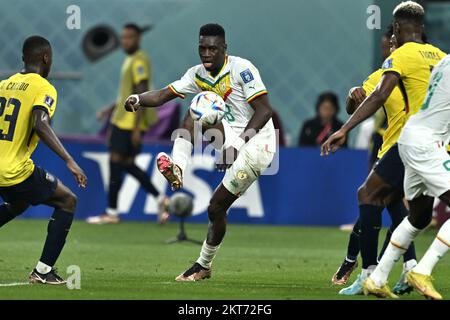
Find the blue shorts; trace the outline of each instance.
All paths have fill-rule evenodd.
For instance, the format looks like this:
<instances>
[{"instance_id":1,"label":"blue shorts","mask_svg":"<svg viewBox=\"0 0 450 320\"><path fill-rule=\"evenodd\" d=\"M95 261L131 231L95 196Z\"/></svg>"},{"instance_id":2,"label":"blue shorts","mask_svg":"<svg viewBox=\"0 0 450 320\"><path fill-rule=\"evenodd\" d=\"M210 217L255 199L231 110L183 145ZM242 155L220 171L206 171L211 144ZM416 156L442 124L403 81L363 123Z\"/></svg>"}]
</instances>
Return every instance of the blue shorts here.
<instances>
[{"instance_id":1,"label":"blue shorts","mask_svg":"<svg viewBox=\"0 0 450 320\"><path fill-rule=\"evenodd\" d=\"M395 144L385 153L383 157L376 162L374 166L374 170L385 182L398 189L403 191L403 184L405 172L405 168L403 163L400 157L397 144Z\"/></svg>"},{"instance_id":2,"label":"blue shorts","mask_svg":"<svg viewBox=\"0 0 450 320\"><path fill-rule=\"evenodd\" d=\"M45 203L54 193L58 184L58 180L53 176L40 167L36 166L31 176L22 182L16 185L5 187L0 187L0 196L4 201L9 203L26 202L34 206Z\"/></svg>"}]
</instances>

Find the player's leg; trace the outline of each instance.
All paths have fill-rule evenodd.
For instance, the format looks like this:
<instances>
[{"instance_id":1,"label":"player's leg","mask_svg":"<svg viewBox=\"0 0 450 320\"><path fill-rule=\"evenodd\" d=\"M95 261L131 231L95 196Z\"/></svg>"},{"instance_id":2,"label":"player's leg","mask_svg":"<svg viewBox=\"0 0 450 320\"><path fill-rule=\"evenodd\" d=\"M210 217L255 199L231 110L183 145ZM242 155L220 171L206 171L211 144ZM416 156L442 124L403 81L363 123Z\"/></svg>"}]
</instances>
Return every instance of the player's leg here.
<instances>
[{"instance_id":1,"label":"player's leg","mask_svg":"<svg viewBox=\"0 0 450 320\"><path fill-rule=\"evenodd\" d=\"M53 268L64 246L66 238L71 226L77 202L77 197L61 182L41 168L36 167L35 171L32 176L33 178L23 193L24 197L33 205L44 204L54 207L54 211L47 226L47 235L40 259L35 269L31 272L29 280L33 283L64 284L65 282L62 278L58 276Z\"/></svg>"},{"instance_id":2,"label":"player's leg","mask_svg":"<svg viewBox=\"0 0 450 320\"><path fill-rule=\"evenodd\" d=\"M377 259L378 251L378 238L381 227L381 214L388 198L397 190L402 188L403 184L404 168L403 164L398 153L398 149L395 144L390 149L375 166L364 183L358 190L358 198L360 213L361 232L360 239L360 246L362 261L362 271L360 275L357 279L351 286L340 291L340 294L351 295L363 293L363 284L365 280L373 271L378 263Z\"/></svg>"},{"instance_id":3,"label":"player's leg","mask_svg":"<svg viewBox=\"0 0 450 320\"><path fill-rule=\"evenodd\" d=\"M203 244L200 256L197 261L191 268L176 278L177 281L195 281L210 277L211 273L211 264L221 244L225 234L227 219L227 211L238 197L248 189L253 182L257 180L262 171L266 169L270 164L273 158L274 154L261 148L257 135L239 150L239 154L231 167L227 169L222 183L215 191L208 207L209 226L206 240ZM225 137L228 139L231 133Z\"/></svg>"},{"instance_id":4,"label":"player's leg","mask_svg":"<svg viewBox=\"0 0 450 320\"><path fill-rule=\"evenodd\" d=\"M433 286L432 281L431 274L436 264L445 254L450 248L450 220L448 220L441 227L435 239L425 254L414 269L407 274L407 279L410 284L413 285L416 290L423 295L432 299L442 299L442 297ZM450 189L439 198L450 207Z\"/></svg>"},{"instance_id":5,"label":"player's leg","mask_svg":"<svg viewBox=\"0 0 450 320\"><path fill-rule=\"evenodd\" d=\"M341 265L333 276L331 280L333 284L340 285L345 285L354 269L358 266L357 259L360 249L359 245L360 227L360 223L359 218L354 225L351 233L349 239L347 250L347 254L344 260Z\"/></svg>"},{"instance_id":6,"label":"player's leg","mask_svg":"<svg viewBox=\"0 0 450 320\"><path fill-rule=\"evenodd\" d=\"M210 201L208 208L208 215L209 221L207 237L203 244L199 257L194 265L176 278L177 281L195 281L205 279L211 277L211 268L212 262L215 257L226 232L227 216L227 211L238 197L227 190L221 183L214 193Z\"/></svg>"},{"instance_id":7,"label":"player's leg","mask_svg":"<svg viewBox=\"0 0 450 320\"><path fill-rule=\"evenodd\" d=\"M0 227L1 227L12 220L16 217L21 214L29 207L29 203L25 201L21 200L16 200L18 201L10 202L11 203L5 202L0 205Z\"/></svg>"},{"instance_id":8,"label":"player's leg","mask_svg":"<svg viewBox=\"0 0 450 320\"><path fill-rule=\"evenodd\" d=\"M409 213L405 206L402 196L404 195L400 192L396 193L394 192L390 198L386 201L389 203L386 207L389 214L391 218L392 223L386 234L385 241L382 249L379 255L378 260L380 260L386 249L389 244L392 234L398 226ZM399 279L395 285L392 290L396 295L402 295L410 292L414 289L406 282L406 275L411 269L417 265L415 249L414 243L412 242L407 251L403 255L404 264L403 262L403 270Z\"/></svg>"},{"instance_id":9,"label":"player's leg","mask_svg":"<svg viewBox=\"0 0 450 320\"><path fill-rule=\"evenodd\" d=\"M194 121L188 111L185 116L182 124L179 129L177 137L174 142L172 152L172 157L163 152L157 155L157 165L158 169L167 180L174 191L182 187L183 183L183 173L190 159L192 153L194 141L197 141L197 137L210 129L215 129L217 134L214 135L213 142L215 148L218 149L222 146L225 135L222 122L214 126L203 126L201 130L197 129Z\"/></svg>"}]
</instances>

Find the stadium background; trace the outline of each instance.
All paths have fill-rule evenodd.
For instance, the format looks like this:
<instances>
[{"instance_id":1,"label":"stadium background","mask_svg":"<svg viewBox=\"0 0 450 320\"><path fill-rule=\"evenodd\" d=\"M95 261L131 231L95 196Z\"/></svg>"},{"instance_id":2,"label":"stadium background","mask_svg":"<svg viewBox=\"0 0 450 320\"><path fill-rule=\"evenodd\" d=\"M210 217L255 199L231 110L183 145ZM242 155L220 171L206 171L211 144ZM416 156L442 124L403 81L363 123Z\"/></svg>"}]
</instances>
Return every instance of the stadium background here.
<instances>
[{"instance_id":1,"label":"stadium background","mask_svg":"<svg viewBox=\"0 0 450 320\"><path fill-rule=\"evenodd\" d=\"M124 1L116 0L78 1L56 0L18 0L0 20L2 49L0 53L0 78L21 68L20 50L23 39L32 34L41 34L51 41L55 50L53 72L67 78L56 77L52 80L59 93L58 109L53 122L56 130L61 135L96 134L101 127L93 115L97 110L115 99L120 69L124 55L120 49L91 64L80 49L83 38L90 28L100 25L111 26L118 34L125 23L132 21L142 25L152 24L153 28L143 36L142 47L150 54L153 65L153 87L161 87L180 77L188 67L198 63L196 42L199 25L213 21L223 24L226 30L230 54L249 58L258 67L269 90L272 103L279 113L291 145L295 145L300 127L304 120L313 116L315 99L325 89L338 93L342 107L349 87L361 82L381 62L378 51L379 38L390 19L390 13L398 1L341 0L299 1L280 0L275 7L268 1L246 0L231 0L222 4L218 1L194 0L144 0ZM277 176L262 177L259 187L264 216L251 213L252 209L233 215L230 221L285 224L293 223L334 225L352 221L357 211L355 190L365 176L367 168L365 151L348 150L328 160L319 160L318 150L292 148L280 150L281 170ZM84 192L77 190L81 202L76 215L80 218L99 212L105 203L104 187L100 164L85 156L86 151L106 154L103 143L72 142L65 140L90 177L90 191ZM427 31L430 41L450 52L450 44L443 33L450 21L450 4L428 2ZM134 203L122 211L131 219L154 219L155 205L147 201L143 192L137 192ZM39 149L36 160L62 179L72 188L76 189L61 162L49 154L45 147ZM366 10L372 3L380 6L382 14L381 30L370 30L365 26L369 15ZM81 30L66 29L67 6L77 4L81 10ZM166 146L146 146L144 157L149 170L153 170L151 155ZM210 169L203 177L211 190L221 178ZM197 216L194 221L207 221L202 205L207 199L197 199ZM48 210L38 207L30 211L25 217L48 217ZM295 187L289 186L293 166L298 182ZM345 112L341 109L340 119L346 119Z\"/></svg>"}]
</instances>

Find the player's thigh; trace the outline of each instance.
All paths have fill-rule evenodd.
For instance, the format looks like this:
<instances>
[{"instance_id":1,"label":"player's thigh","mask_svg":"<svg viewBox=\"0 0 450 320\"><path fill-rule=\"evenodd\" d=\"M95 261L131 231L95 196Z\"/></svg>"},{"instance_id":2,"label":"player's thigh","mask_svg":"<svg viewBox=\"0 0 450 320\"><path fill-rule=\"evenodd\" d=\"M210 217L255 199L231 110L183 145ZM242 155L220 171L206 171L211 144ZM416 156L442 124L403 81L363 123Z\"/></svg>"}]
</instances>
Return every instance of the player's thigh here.
<instances>
[{"instance_id":1,"label":"player's thigh","mask_svg":"<svg viewBox=\"0 0 450 320\"><path fill-rule=\"evenodd\" d=\"M386 200L390 199L391 202L393 199L389 197L395 189L380 176L376 171L372 170L369 174L362 186L358 190L358 199L360 204L370 204L379 206L383 206L386 204Z\"/></svg>"},{"instance_id":2,"label":"player's thigh","mask_svg":"<svg viewBox=\"0 0 450 320\"><path fill-rule=\"evenodd\" d=\"M110 160L113 162L123 162L128 155L134 154L136 148L132 145L131 138L131 130L123 130L115 126L112 126L109 134L108 147L110 154Z\"/></svg>"},{"instance_id":3,"label":"player's thigh","mask_svg":"<svg viewBox=\"0 0 450 320\"><path fill-rule=\"evenodd\" d=\"M226 172L223 181L223 185L228 191L237 196L241 195L250 187L253 182L257 180L264 170L268 168L274 157L274 153L265 150L255 141L251 141L255 138L253 138L241 149L237 158L232 165Z\"/></svg>"},{"instance_id":4,"label":"player's thigh","mask_svg":"<svg viewBox=\"0 0 450 320\"><path fill-rule=\"evenodd\" d=\"M77 199L76 195L66 186L59 180L57 186L50 198L47 199L44 204L48 205L52 207L59 208L70 212L74 212L76 207Z\"/></svg>"}]
</instances>

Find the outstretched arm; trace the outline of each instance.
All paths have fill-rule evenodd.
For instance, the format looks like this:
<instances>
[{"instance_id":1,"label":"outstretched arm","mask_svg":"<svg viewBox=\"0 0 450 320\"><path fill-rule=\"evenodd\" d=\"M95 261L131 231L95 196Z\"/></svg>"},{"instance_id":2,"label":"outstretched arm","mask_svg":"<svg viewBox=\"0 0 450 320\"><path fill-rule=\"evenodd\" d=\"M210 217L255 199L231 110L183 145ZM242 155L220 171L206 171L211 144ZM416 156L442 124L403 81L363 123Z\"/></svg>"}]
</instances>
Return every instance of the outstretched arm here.
<instances>
[{"instance_id":1,"label":"outstretched arm","mask_svg":"<svg viewBox=\"0 0 450 320\"><path fill-rule=\"evenodd\" d=\"M361 104L353 114L342 127L342 128L329 137L321 147L321 155L327 155L331 152L335 152L345 143L347 134L360 123L371 116L384 104L399 81L399 75L394 72L389 72L384 74L375 89Z\"/></svg>"},{"instance_id":2,"label":"outstretched arm","mask_svg":"<svg viewBox=\"0 0 450 320\"><path fill-rule=\"evenodd\" d=\"M79 186L86 187L87 183L87 178L81 168L77 164L66 150L55 133L50 124L50 119L48 113L40 109L35 109L32 113L34 130L41 140L54 152L62 159L65 161L68 168L74 176Z\"/></svg>"},{"instance_id":3,"label":"outstretched arm","mask_svg":"<svg viewBox=\"0 0 450 320\"><path fill-rule=\"evenodd\" d=\"M135 112L141 107L157 107L169 101L178 97L173 91L167 87L162 89L149 91L136 95L129 96L125 102L125 109L130 112Z\"/></svg>"}]
</instances>

